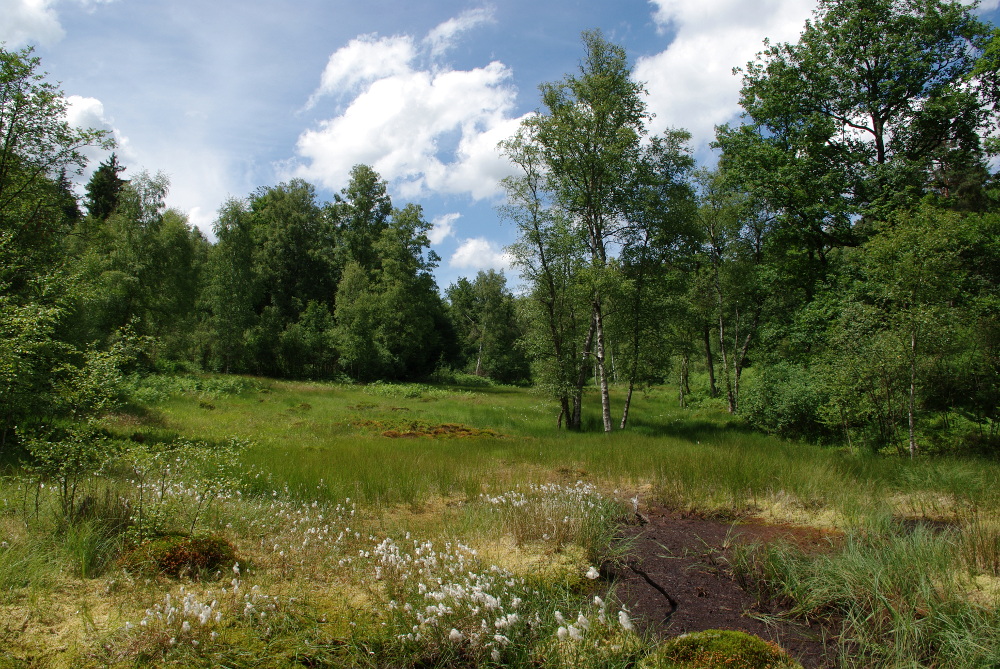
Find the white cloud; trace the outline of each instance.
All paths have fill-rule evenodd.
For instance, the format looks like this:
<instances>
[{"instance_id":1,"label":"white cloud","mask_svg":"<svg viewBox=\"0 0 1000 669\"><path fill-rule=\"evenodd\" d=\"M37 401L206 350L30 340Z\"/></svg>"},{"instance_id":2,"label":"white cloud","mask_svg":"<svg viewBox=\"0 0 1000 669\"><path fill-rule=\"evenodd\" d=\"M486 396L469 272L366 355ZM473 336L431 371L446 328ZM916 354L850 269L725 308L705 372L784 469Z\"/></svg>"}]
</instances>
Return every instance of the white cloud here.
<instances>
[{"instance_id":1,"label":"white cloud","mask_svg":"<svg viewBox=\"0 0 1000 669\"><path fill-rule=\"evenodd\" d=\"M656 7L654 18L662 29L672 28L677 33L666 51L638 60L634 69L634 78L647 84L650 110L656 114L652 130L659 132L672 125L691 130L695 147L703 147L714 138L714 126L732 120L740 113L739 101L740 77L733 74L732 66L743 66L763 49L763 39L768 38L773 42L796 41L815 5L814 0L759 0L753 3L742 0L651 0Z\"/></svg>"},{"instance_id":2,"label":"white cloud","mask_svg":"<svg viewBox=\"0 0 1000 669\"><path fill-rule=\"evenodd\" d=\"M379 39L373 36L358 38L333 54L312 101L336 92L341 84L359 87L339 114L300 134L296 152L302 161L291 173L337 190L346 183L350 168L359 163L370 164L406 198L418 197L430 193L467 194L476 199L490 198L498 193L498 181L511 170L496 152L496 143L513 133L520 119L511 117L516 97L511 71L499 61L468 70L456 70L434 62L434 54L463 31L492 19L490 10L475 10L438 26L419 44L407 36ZM350 69L367 58L371 61L360 74ZM418 67L417 60L428 60L427 66Z\"/></svg>"},{"instance_id":3,"label":"white cloud","mask_svg":"<svg viewBox=\"0 0 1000 669\"><path fill-rule=\"evenodd\" d=\"M137 160L129 140L114 124L113 119L106 114L103 103L97 98L73 95L66 98L66 119L68 124L77 128L104 130L115 140L116 146L115 151L121 160L126 165ZM88 164L80 181L86 182L99 163L107 157L108 152L100 147L93 146L84 148L82 152L88 158Z\"/></svg>"},{"instance_id":4,"label":"white cloud","mask_svg":"<svg viewBox=\"0 0 1000 669\"><path fill-rule=\"evenodd\" d=\"M494 242L480 237L465 240L452 255L449 261L450 268L479 270L484 269L493 269L508 272L513 265L513 258L509 253L505 252Z\"/></svg>"},{"instance_id":5,"label":"white cloud","mask_svg":"<svg viewBox=\"0 0 1000 669\"><path fill-rule=\"evenodd\" d=\"M454 229L454 223L461 217L461 213L449 213L434 218L432 221L432 230L427 234L432 245L438 245L448 237L453 235Z\"/></svg>"},{"instance_id":6,"label":"white cloud","mask_svg":"<svg viewBox=\"0 0 1000 669\"><path fill-rule=\"evenodd\" d=\"M981 0L977 9L978 14L994 10L1000 7L1000 0ZM976 0L960 0L961 4L970 5Z\"/></svg>"},{"instance_id":7,"label":"white cloud","mask_svg":"<svg viewBox=\"0 0 1000 669\"><path fill-rule=\"evenodd\" d=\"M52 0L0 0L0 41L6 42L8 47L16 48L36 41L43 44L51 44L60 40L65 34L59 22Z\"/></svg>"},{"instance_id":8,"label":"white cloud","mask_svg":"<svg viewBox=\"0 0 1000 669\"><path fill-rule=\"evenodd\" d=\"M350 90L361 84L381 78L407 74L410 70L410 63L417 56L412 38L408 36L399 36L380 38L374 34L359 36L332 54L321 77L320 86L310 99L308 106L312 107L321 96L336 94L344 89Z\"/></svg>"},{"instance_id":9,"label":"white cloud","mask_svg":"<svg viewBox=\"0 0 1000 669\"><path fill-rule=\"evenodd\" d=\"M60 0L0 0L0 42L6 42L7 48L17 48L35 42L45 45L53 44L64 38L65 32L60 23L56 9ZM89 10L98 4L105 4L115 0L75 0L76 3Z\"/></svg>"},{"instance_id":10,"label":"white cloud","mask_svg":"<svg viewBox=\"0 0 1000 669\"><path fill-rule=\"evenodd\" d=\"M151 172L162 170L169 176L171 182L166 204L185 213L190 223L210 236L216 213L203 205L207 202L221 203L228 195L243 193L250 186L231 176L239 172L239 162L207 143L195 145L167 140L160 142L145 142L141 152L136 150L131 141L120 131L100 100L91 97L69 96L67 100L67 122L76 127L101 129L110 132L116 141L116 151L120 163L126 166L125 177L142 170L145 162ZM108 158L109 152L97 147L89 147L83 150L89 161L85 172L77 179L78 183L86 183L100 162Z\"/></svg>"},{"instance_id":11,"label":"white cloud","mask_svg":"<svg viewBox=\"0 0 1000 669\"><path fill-rule=\"evenodd\" d=\"M430 46L432 56L440 55L453 46L456 37L465 32L482 24L494 22L494 10L491 6L465 11L457 17L448 20L437 26L429 32L424 41Z\"/></svg>"},{"instance_id":12,"label":"white cloud","mask_svg":"<svg viewBox=\"0 0 1000 669\"><path fill-rule=\"evenodd\" d=\"M185 213L190 224L209 234L216 217L215 212L205 212L201 206L194 206L187 210Z\"/></svg>"}]
</instances>

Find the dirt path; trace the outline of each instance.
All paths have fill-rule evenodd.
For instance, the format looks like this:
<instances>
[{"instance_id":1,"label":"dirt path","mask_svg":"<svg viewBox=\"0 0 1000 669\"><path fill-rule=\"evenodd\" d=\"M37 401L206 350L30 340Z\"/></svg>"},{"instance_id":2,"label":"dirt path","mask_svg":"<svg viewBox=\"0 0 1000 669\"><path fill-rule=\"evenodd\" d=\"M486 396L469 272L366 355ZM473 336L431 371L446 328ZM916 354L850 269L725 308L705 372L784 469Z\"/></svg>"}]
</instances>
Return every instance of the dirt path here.
<instances>
[{"instance_id":1,"label":"dirt path","mask_svg":"<svg viewBox=\"0 0 1000 669\"><path fill-rule=\"evenodd\" d=\"M802 546L819 550L829 547L828 535L813 529L746 524L738 525L654 510L642 516L649 522L629 529L628 533L636 538L634 557L629 567L619 569L614 573L619 582L617 593L636 619L659 635L666 637L708 629L731 629L745 631L775 642L787 650L807 668L835 666L836 640L825 639L823 630L784 623L767 623L753 616L777 612L757 609L753 597L739 587L728 573L726 558L729 549L735 542L770 541L780 538L792 541Z\"/></svg>"}]
</instances>

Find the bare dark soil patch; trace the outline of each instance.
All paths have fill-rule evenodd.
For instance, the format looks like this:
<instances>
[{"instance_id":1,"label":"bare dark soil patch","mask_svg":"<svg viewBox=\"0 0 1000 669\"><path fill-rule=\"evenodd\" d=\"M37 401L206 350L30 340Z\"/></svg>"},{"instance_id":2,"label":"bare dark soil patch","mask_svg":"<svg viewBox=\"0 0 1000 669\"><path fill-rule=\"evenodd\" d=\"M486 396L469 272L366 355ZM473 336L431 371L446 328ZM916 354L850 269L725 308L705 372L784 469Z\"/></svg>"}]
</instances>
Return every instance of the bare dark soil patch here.
<instances>
[{"instance_id":1,"label":"bare dark soil patch","mask_svg":"<svg viewBox=\"0 0 1000 669\"><path fill-rule=\"evenodd\" d=\"M641 625L663 638L708 629L729 629L751 633L780 645L807 668L835 666L836 641L822 627L801 625L775 619L780 609L762 606L734 580L728 566L727 555L736 543L786 541L808 550L830 550L837 538L827 532L811 528L730 523L657 510L643 517L649 522L627 529L636 542L631 563L615 572L619 582L617 594Z\"/></svg>"}]
</instances>

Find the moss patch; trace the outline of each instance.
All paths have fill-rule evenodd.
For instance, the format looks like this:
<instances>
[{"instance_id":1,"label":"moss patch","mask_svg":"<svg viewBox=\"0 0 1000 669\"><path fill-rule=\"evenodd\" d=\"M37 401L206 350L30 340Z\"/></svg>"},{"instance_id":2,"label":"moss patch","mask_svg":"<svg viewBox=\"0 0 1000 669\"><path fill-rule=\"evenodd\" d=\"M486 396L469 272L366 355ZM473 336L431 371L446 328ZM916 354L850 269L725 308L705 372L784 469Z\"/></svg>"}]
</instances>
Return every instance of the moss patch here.
<instances>
[{"instance_id":1,"label":"moss patch","mask_svg":"<svg viewBox=\"0 0 1000 669\"><path fill-rule=\"evenodd\" d=\"M641 669L803 669L784 650L772 643L755 636L738 631L724 630L709 630L685 635L668 640L640 664Z\"/></svg>"},{"instance_id":2,"label":"moss patch","mask_svg":"<svg viewBox=\"0 0 1000 669\"><path fill-rule=\"evenodd\" d=\"M235 548L225 539L216 535L185 536L169 535L149 540L125 555L119 561L119 565L128 571L145 572L152 571L176 577L183 576L195 576L208 571L230 568L236 561Z\"/></svg>"}]
</instances>

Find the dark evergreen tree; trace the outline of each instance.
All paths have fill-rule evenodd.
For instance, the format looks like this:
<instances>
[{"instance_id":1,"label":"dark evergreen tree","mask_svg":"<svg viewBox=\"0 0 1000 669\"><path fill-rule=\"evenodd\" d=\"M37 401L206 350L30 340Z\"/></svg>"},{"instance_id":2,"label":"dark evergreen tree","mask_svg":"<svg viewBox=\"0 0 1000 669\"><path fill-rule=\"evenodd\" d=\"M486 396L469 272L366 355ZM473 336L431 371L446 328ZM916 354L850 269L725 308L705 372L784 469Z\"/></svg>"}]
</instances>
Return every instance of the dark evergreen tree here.
<instances>
[{"instance_id":1,"label":"dark evergreen tree","mask_svg":"<svg viewBox=\"0 0 1000 669\"><path fill-rule=\"evenodd\" d=\"M117 208L122 191L127 182L118 176L126 169L118 161L116 154L112 153L108 159L100 164L91 177L86 187L86 196L85 201L88 214L94 218L103 220L108 218Z\"/></svg>"}]
</instances>

